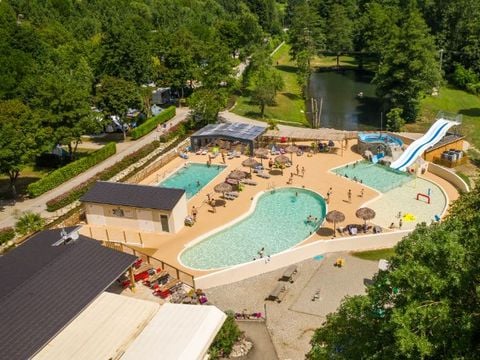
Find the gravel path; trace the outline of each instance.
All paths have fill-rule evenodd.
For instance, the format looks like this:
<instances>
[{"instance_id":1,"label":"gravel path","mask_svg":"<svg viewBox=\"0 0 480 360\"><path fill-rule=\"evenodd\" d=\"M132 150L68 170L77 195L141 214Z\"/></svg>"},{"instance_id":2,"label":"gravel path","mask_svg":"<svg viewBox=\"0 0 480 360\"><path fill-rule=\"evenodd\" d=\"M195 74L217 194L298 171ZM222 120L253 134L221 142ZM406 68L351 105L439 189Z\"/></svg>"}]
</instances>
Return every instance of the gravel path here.
<instances>
[{"instance_id":1,"label":"gravel path","mask_svg":"<svg viewBox=\"0 0 480 360\"><path fill-rule=\"evenodd\" d=\"M309 342L316 328L320 327L325 320L328 313L335 310L344 296L365 293L364 279L371 279L377 270L377 262L367 261L352 257L347 254L329 254L322 260L307 260L297 264L298 273L294 283L286 283L287 289L286 295L281 303L265 301L265 297L273 290L285 269L281 269L235 283L205 290L210 302L223 310L232 310L240 313L244 308L248 312L263 312L266 305L267 321L267 326L280 359L302 359L310 348ZM342 268L333 267L333 263L340 256L346 259L346 265ZM320 296L318 300L312 301L313 294L320 289Z\"/></svg>"}]
</instances>

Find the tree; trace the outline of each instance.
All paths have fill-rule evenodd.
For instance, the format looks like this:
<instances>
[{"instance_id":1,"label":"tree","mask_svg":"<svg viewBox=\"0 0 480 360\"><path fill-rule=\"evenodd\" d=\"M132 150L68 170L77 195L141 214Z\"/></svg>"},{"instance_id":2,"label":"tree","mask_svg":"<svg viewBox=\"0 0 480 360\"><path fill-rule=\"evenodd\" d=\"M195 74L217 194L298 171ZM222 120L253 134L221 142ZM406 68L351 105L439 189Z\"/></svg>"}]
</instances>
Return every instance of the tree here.
<instances>
[{"instance_id":1,"label":"tree","mask_svg":"<svg viewBox=\"0 0 480 360\"><path fill-rule=\"evenodd\" d=\"M331 7L327 23L328 31L326 37L327 50L336 53L337 67L339 67L339 58L341 53L351 51L353 47L353 23L348 17L346 9L343 5L335 4Z\"/></svg>"},{"instance_id":2,"label":"tree","mask_svg":"<svg viewBox=\"0 0 480 360\"><path fill-rule=\"evenodd\" d=\"M273 105L275 99L276 93L284 88L284 84L283 79L279 73L271 66L269 67L262 67L253 74L252 77L253 88L252 93L252 101L259 105L260 109L261 117L264 118L265 108L266 105Z\"/></svg>"},{"instance_id":3,"label":"tree","mask_svg":"<svg viewBox=\"0 0 480 360\"><path fill-rule=\"evenodd\" d=\"M402 24L397 38L392 40L390 46L386 47L378 70L373 81L377 86L377 93L392 107L402 108L404 117L407 122L415 121L419 108L419 104L421 97L439 83L440 75L433 39L428 33L427 26L416 8L411 4L402 17L400 23Z\"/></svg>"},{"instance_id":4,"label":"tree","mask_svg":"<svg viewBox=\"0 0 480 360\"><path fill-rule=\"evenodd\" d=\"M45 221L39 214L28 211L22 214L15 224L15 229L18 234L23 235L27 235L37 231L42 230L45 223Z\"/></svg>"},{"instance_id":5,"label":"tree","mask_svg":"<svg viewBox=\"0 0 480 360\"><path fill-rule=\"evenodd\" d=\"M214 89L200 88L193 93L189 99L188 104L191 109L193 117L198 121L205 124L217 122L218 118L218 113L226 106L227 100L227 93L225 89Z\"/></svg>"},{"instance_id":6,"label":"tree","mask_svg":"<svg viewBox=\"0 0 480 360\"><path fill-rule=\"evenodd\" d=\"M344 299L337 312L329 315L324 326L316 331L312 341L312 347L307 359L411 359L477 359L480 352L478 339L480 335L480 306L478 282L480 271L478 260L480 253L480 244L478 240L480 232L480 182L470 193L463 194L452 206L447 217L440 224L419 225L417 229L397 244L388 271L379 271L365 296L356 296Z\"/></svg>"},{"instance_id":7,"label":"tree","mask_svg":"<svg viewBox=\"0 0 480 360\"><path fill-rule=\"evenodd\" d=\"M0 101L0 173L7 175L9 177L12 194L14 199L16 198L16 189L15 185L19 175L23 168L34 161L35 156L41 152L42 138L42 130L39 122L32 113L29 108L18 100L8 100L6 101Z\"/></svg>"},{"instance_id":8,"label":"tree","mask_svg":"<svg viewBox=\"0 0 480 360\"><path fill-rule=\"evenodd\" d=\"M117 116L123 132L124 138L126 140L126 132L131 120L127 118L128 108L137 108L141 106L141 101L138 87L132 82L119 78L109 76L105 76L97 87L97 102L98 106L106 116Z\"/></svg>"},{"instance_id":9,"label":"tree","mask_svg":"<svg viewBox=\"0 0 480 360\"><path fill-rule=\"evenodd\" d=\"M393 108L387 113L386 118L387 122L386 123L386 127L388 131L397 132L401 131L404 125L405 125L405 121L402 118L402 116L403 110L399 108Z\"/></svg>"},{"instance_id":10,"label":"tree","mask_svg":"<svg viewBox=\"0 0 480 360\"><path fill-rule=\"evenodd\" d=\"M290 54L295 60L302 52L303 56L307 55L308 65L310 68L310 60L324 47L325 39L322 29L322 22L315 8L311 6L308 2L304 2L293 7L293 13L291 22L291 26L289 30L289 42L291 46Z\"/></svg>"}]
</instances>

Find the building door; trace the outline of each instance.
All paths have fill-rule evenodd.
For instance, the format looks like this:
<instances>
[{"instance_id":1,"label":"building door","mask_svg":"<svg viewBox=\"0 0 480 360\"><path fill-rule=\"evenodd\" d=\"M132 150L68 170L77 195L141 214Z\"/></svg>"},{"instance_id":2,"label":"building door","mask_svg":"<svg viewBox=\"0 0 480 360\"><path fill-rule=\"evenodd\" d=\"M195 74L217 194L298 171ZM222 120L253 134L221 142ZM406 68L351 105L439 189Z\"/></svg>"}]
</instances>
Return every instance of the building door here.
<instances>
[{"instance_id":1,"label":"building door","mask_svg":"<svg viewBox=\"0 0 480 360\"><path fill-rule=\"evenodd\" d=\"M162 228L162 231L167 232L169 232L168 216L166 215L160 215L160 220Z\"/></svg>"}]
</instances>

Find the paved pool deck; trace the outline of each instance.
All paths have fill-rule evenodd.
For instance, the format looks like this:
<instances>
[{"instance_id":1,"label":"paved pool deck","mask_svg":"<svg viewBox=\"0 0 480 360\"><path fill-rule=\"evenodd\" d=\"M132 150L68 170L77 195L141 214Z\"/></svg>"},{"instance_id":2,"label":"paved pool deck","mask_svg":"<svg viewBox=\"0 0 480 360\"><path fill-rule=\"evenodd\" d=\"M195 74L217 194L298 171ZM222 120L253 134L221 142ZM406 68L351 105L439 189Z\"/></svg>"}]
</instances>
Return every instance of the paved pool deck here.
<instances>
[{"instance_id":1,"label":"paved pool deck","mask_svg":"<svg viewBox=\"0 0 480 360\"><path fill-rule=\"evenodd\" d=\"M176 234L164 234L142 233L144 245L143 251L196 276L204 275L210 272L187 268L182 265L177 258L186 245L201 235L213 230L237 218L248 211L251 205L251 199L260 191L286 186L291 172L295 173L296 165L305 168L305 176L294 175L292 186L308 188L325 196L330 187L334 190L326 211L338 210L344 213L346 218L342 225L363 223L355 215L355 211L366 203L378 197L378 192L359 183L339 176L331 172L330 169L363 159L360 155L351 150L356 144L356 140L350 140L342 156L340 148L331 153L318 153L310 157L305 154L301 156L293 155L293 166L284 170L283 174L276 170L269 180L253 175L253 179L258 183L255 187L246 185L238 198L232 201L227 199L224 206L217 207L215 214L207 203L207 193L219 200L220 196L213 191L214 186L224 181L227 174L234 169L245 169L240 163L248 157L244 156L226 161L227 169L215 178L196 195L188 201L189 212L194 205L198 210L197 221L193 227L185 227ZM189 154L189 159L185 160L178 157L144 180L142 184L155 185L187 162L207 163L208 155L201 155ZM446 181L433 174L427 173L424 178L431 180L440 185L447 195L449 202L456 199L459 195L455 187ZM331 239L333 235L332 224L325 222L319 230L300 244L305 244L320 240ZM105 239L105 230L92 228L92 235L100 240ZM221 157L217 156L212 162L212 166L222 163ZM349 203L347 195L350 188L352 192L352 199ZM384 224L390 224L390 219L379 219ZM264 224L269 227L276 224ZM371 223L376 224L375 218ZM364 194L360 196L363 188Z\"/></svg>"}]
</instances>

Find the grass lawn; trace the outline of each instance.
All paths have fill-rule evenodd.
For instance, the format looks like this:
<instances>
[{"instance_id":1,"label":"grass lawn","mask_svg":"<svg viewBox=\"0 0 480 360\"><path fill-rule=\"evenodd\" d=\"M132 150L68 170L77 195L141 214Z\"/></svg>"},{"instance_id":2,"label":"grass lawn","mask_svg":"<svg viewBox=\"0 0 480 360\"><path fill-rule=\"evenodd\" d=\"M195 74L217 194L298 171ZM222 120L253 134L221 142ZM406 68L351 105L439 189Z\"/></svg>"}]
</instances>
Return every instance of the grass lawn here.
<instances>
[{"instance_id":1,"label":"grass lawn","mask_svg":"<svg viewBox=\"0 0 480 360\"><path fill-rule=\"evenodd\" d=\"M395 254L394 250L391 248L386 248L388 249L383 249L367 251L357 252L353 252L352 255L361 259L375 261L377 261L381 259L387 259L387 260Z\"/></svg>"},{"instance_id":2,"label":"grass lawn","mask_svg":"<svg viewBox=\"0 0 480 360\"><path fill-rule=\"evenodd\" d=\"M463 122L461 128L461 132L465 135L467 140L478 149L480 149L480 97L461 90L454 89L447 87L442 87L438 96L429 96L422 100L421 105L421 118L415 123L406 125L407 131L418 132L425 132L434 121L439 110L455 113L463 114Z\"/></svg>"},{"instance_id":3,"label":"grass lawn","mask_svg":"<svg viewBox=\"0 0 480 360\"><path fill-rule=\"evenodd\" d=\"M16 183L16 188L17 194L21 195L26 193L26 189L29 184L36 181L45 176L46 176L51 169L38 169L33 166L28 166L23 170L21 171ZM10 181L8 176L0 175L0 199L11 199L12 197L10 189Z\"/></svg>"},{"instance_id":4,"label":"grass lawn","mask_svg":"<svg viewBox=\"0 0 480 360\"><path fill-rule=\"evenodd\" d=\"M276 68L282 76L285 83L285 89L277 94L276 99L276 105L272 106L266 106L265 111L265 120L270 119L274 119L280 123L303 126L310 126L305 116L305 104L301 94L301 89L297 82L295 63L291 60L288 53L290 48L286 43L272 56L273 64L278 64ZM261 120L260 115L260 110L259 106L252 103L247 88L242 96L237 97L236 106L231 110L236 114L252 118Z\"/></svg>"}]
</instances>

